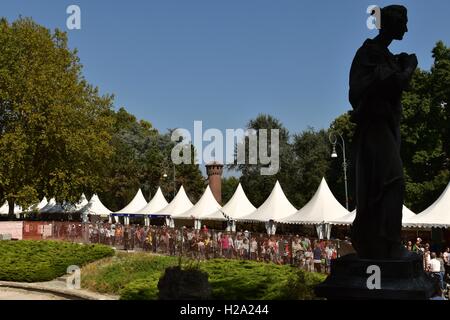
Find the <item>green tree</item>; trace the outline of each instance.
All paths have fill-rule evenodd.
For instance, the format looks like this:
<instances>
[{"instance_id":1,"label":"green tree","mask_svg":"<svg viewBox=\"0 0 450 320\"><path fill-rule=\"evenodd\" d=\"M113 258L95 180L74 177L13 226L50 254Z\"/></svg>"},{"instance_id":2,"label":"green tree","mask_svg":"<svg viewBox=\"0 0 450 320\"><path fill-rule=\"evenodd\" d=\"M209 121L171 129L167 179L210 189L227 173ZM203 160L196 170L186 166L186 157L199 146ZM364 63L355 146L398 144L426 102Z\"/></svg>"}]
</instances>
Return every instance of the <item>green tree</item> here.
<instances>
[{"instance_id":1,"label":"green tree","mask_svg":"<svg viewBox=\"0 0 450 320\"><path fill-rule=\"evenodd\" d=\"M449 142L450 125L449 118L449 107L445 103L450 103L450 50L442 42L438 42L433 50L434 63L430 71L417 70L413 77L410 90L403 95L404 116L401 128L402 136L402 158L404 162L406 186L406 204L416 212L420 212L425 209L435 201L447 186L450 177L449 168L450 149Z\"/></svg>"},{"instance_id":2,"label":"green tree","mask_svg":"<svg viewBox=\"0 0 450 320\"><path fill-rule=\"evenodd\" d=\"M222 203L225 204L229 201L234 194L236 190L239 183L239 179L235 177L231 176L231 177L222 178Z\"/></svg>"},{"instance_id":3,"label":"green tree","mask_svg":"<svg viewBox=\"0 0 450 320\"><path fill-rule=\"evenodd\" d=\"M171 160L171 151L175 144L171 139L171 132L160 134L149 121L137 120L135 116L127 112L123 107L113 114L116 120L113 133L112 144L114 148L114 155L108 163L105 181L107 181L105 189L101 192L100 197L107 207L114 211L120 210L130 202L140 187L148 201L155 194L158 187L160 187L168 201L172 200L174 195L182 184L192 201L197 201L205 189L205 182L198 165L183 164L174 166ZM195 155L193 149L191 154Z\"/></svg>"},{"instance_id":4,"label":"green tree","mask_svg":"<svg viewBox=\"0 0 450 320\"><path fill-rule=\"evenodd\" d=\"M355 185L353 151L354 135L356 126L352 121L351 123L350 113L345 113L337 118L333 121L327 134L333 133L336 134L337 142L341 145L336 145L336 152L338 156L336 159L331 159L329 170L327 176L328 180L327 181L337 200L345 207L346 202L344 173L343 168L344 163L342 146L341 138L337 135L340 134L344 140L347 168L347 180L349 204L349 210L353 210L355 207L355 196L354 198L355 191L354 189ZM331 143L329 140L328 142L331 147ZM330 157L331 153L327 156Z\"/></svg>"},{"instance_id":5,"label":"green tree","mask_svg":"<svg viewBox=\"0 0 450 320\"><path fill-rule=\"evenodd\" d=\"M403 106L403 117L401 125L402 144L401 152L404 168L406 189L405 196L405 204L416 212L421 212L433 203L443 191L449 182L450 148L449 144L450 130L450 108L448 104L450 100L450 50L442 42L438 42L432 52L435 61L430 71L418 70L414 74L409 90L403 94L402 102ZM331 129L341 133L346 141L346 150L349 163L349 187L351 210L354 206L354 183L352 153L354 149L352 145L355 126L350 120L350 115L346 113L332 122ZM336 197L342 202L344 195L344 184L341 164L343 160L339 159L332 162L329 173L330 186L336 193Z\"/></svg>"},{"instance_id":6,"label":"green tree","mask_svg":"<svg viewBox=\"0 0 450 320\"><path fill-rule=\"evenodd\" d=\"M261 175L261 168L269 166L261 164L259 156L255 164L249 164L249 137L245 137L246 164L229 165L229 168L241 172L240 181L250 201L256 206L260 206L267 198L271 192L277 180L279 180L283 188L287 188L292 183L293 179L290 173L290 164L292 163L294 156L292 151L292 147L289 142L289 132L279 120L269 115L260 114L254 119L249 121L246 128L256 130L255 134L259 142L260 129L268 129L267 148L270 155L271 138L270 129L279 129L279 155L280 167L278 173L274 175ZM258 147L258 155L259 153L259 145Z\"/></svg>"},{"instance_id":7,"label":"green tree","mask_svg":"<svg viewBox=\"0 0 450 320\"><path fill-rule=\"evenodd\" d=\"M67 42L67 35L59 30L52 32L27 18L21 18L10 24L6 19L0 19L0 154L0 197L8 200L11 216L15 203L27 207L36 202L44 195L51 197L56 196L57 200L75 202L83 192L99 188L102 184L101 172L104 165L112 154L110 129L113 123L111 112L112 96L99 96L98 89L87 83L82 74L82 68L76 50L69 50Z\"/></svg>"},{"instance_id":8,"label":"green tree","mask_svg":"<svg viewBox=\"0 0 450 320\"><path fill-rule=\"evenodd\" d=\"M331 151L327 133L325 130L316 131L312 128L310 128L300 134L294 134L293 148L295 155L295 160L291 165L290 173L294 178L287 191L289 194L291 202L298 208L303 207L313 196L320 184L322 178L326 177L329 170Z\"/></svg>"}]
</instances>

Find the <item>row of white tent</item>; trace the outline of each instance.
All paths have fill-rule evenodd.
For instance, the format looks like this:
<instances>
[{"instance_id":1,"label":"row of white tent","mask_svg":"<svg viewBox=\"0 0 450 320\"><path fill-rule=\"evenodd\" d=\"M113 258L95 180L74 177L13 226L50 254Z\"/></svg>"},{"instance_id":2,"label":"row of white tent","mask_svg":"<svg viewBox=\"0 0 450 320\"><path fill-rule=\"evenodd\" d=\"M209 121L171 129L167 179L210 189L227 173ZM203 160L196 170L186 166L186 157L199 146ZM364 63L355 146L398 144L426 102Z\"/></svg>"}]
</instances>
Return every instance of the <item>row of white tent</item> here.
<instances>
[{"instance_id":1,"label":"row of white tent","mask_svg":"<svg viewBox=\"0 0 450 320\"><path fill-rule=\"evenodd\" d=\"M356 217L356 211L349 212L335 199L324 178L317 191L310 201L302 208L298 210L289 202L278 181L267 199L259 208L255 208L248 199L240 183L232 198L222 207L215 199L208 186L203 195L194 206L188 198L182 186L170 205L165 199L160 189L147 205L140 189L128 206L113 215L131 215L135 214L165 216L169 218L171 226L174 220L181 219L195 219L197 228L201 221L264 222L268 228L275 230L276 223L287 224L320 225L351 225ZM425 211L417 215L404 206L402 223L405 228L445 228L450 227L450 183L440 198Z\"/></svg>"},{"instance_id":2,"label":"row of white tent","mask_svg":"<svg viewBox=\"0 0 450 320\"><path fill-rule=\"evenodd\" d=\"M173 200L169 204L159 188L148 204L140 189L129 204L124 208L116 212L112 212L103 205L96 194L88 202L84 194L76 205L57 204L53 198L47 203L46 198L37 205L40 212L68 212L79 211L85 215L112 216L125 216L125 223L130 216L143 215L146 219L146 224L151 216L165 216L169 225L174 225L174 220L180 219L187 220L195 220L195 226L199 227L201 221L229 221L232 229L235 222L264 222L268 228L275 230L276 223L287 224L320 225L352 225L357 212L349 212L335 199L324 178L312 199L302 208L298 210L289 202L278 181L267 199L258 209L249 201L240 183L231 199L222 207L216 200L208 186L200 199L195 205L191 202L182 186ZM407 228L445 228L450 227L450 183L444 192L438 200L423 212L417 215L407 208L403 208L403 226ZM8 213L7 203L0 208L0 213Z\"/></svg>"},{"instance_id":3,"label":"row of white tent","mask_svg":"<svg viewBox=\"0 0 450 320\"><path fill-rule=\"evenodd\" d=\"M112 212L103 205L97 195L93 195L89 202L86 197L83 193L80 199L77 204L70 204L66 202L61 204L56 202L55 198L51 198L49 202L46 197L38 204L32 206L25 210L24 210L19 206L16 205L14 209L14 214L17 216L22 213L27 212L36 211L40 213L66 213L81 212L87 216L88 214L101 216L108 217ZM7 215L9 212L9 206L6 201L3 206L0 207L0 215Z\"/></svg>"}]
</instances>

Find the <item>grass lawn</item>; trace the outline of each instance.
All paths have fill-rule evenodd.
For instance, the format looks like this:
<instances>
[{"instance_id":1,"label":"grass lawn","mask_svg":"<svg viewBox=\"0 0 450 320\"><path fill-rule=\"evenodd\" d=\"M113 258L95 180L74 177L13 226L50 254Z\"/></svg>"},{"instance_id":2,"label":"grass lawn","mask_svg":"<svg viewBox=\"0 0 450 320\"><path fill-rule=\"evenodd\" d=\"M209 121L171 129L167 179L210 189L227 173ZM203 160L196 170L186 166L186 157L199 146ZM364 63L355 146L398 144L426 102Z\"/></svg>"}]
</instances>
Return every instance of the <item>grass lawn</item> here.
<instances>
[{"instance_id":1,"label":"grass lawn","mask_svg":"<svg viewBox=\"0 0 450 320\"><path fill-rule=\"evenodd\" d=\"M114 250L106 246L100 245L83 245L57 241L0 241L0 281L33 282L49 281L66 274L67 268L72 265L82 266L88 263L110 256L114 256Z\"/></svg>"},{"instance_id":2,"label":"grass lawn","mask_svg":"<svg viewBox=\"0 0 450 320\"><path fill-rule=\"evenodd\" d=\"M313 287L319 283L325 280L325 275L304 272L294 267L248 261L216 259L199 263L200 269L207 272L212 286L214 299L237 300L270 300L283 299L287 300L308 299L314 299ZM103 259L85 266L82 270L82 287L88 289L102 293L118 294L124 300L157 299L158 295L157 283L166 267L178 265L178 258L174 257L159 256L143 253L133 254L119 253L114 257ZM184 260L182 265L197 263Z\"/></svg>"}]
</instances>

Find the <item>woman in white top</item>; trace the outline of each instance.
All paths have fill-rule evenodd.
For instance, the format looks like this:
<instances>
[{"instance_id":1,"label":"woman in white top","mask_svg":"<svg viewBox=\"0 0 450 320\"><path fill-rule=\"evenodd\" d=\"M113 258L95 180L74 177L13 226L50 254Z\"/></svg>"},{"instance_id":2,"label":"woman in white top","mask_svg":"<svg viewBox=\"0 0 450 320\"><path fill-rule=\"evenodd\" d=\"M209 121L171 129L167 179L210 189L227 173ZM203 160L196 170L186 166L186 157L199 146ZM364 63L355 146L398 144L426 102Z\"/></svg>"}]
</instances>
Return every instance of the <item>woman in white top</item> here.
<instances>
[{"instance_id":1,"label":"woman in white top","mask_svg":"<svg viewBox=\"0 0 450 320\"><path fill-rule=\"evenodd\" d=\"M255 238L253 238L250 245L250 259L252 260L256 260L257 258L257 254L258 244Z\"/></svg>"}]
</instances>

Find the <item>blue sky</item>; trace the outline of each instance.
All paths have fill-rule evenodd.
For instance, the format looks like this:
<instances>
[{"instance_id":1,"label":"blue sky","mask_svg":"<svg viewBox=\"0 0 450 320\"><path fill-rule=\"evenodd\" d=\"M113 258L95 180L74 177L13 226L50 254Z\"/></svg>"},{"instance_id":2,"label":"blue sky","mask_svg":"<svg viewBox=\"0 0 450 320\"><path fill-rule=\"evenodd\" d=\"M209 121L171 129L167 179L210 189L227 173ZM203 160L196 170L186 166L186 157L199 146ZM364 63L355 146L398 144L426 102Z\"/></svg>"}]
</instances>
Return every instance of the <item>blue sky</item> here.
<instances>
[{"instance_id":1,"label":"blue sky","mask_svg":"<svg viewBox=\"0 0 450 320\"><path fill-rule=\"evenodd\" d=\"M350 108L347 98L349 68L355 52L365 39L377 35L366 27L366 8L373 4L384 6L393 2L376 0L370 2L358 0L328 1L276 0L131 0L125 1L77 0L2 0L0 4L0 16L5 16L11 21L20 15L33 17L37 22L51 29L58 27L69 32L70 46L78 49L86 78L104 93L115 93L115 107L123 106L139 118L149 120L158 130L180 127L193 130L193 120L203 120L203 128L241 128L259 113L269 113L281 120L291 133L300 132L308 127L327 128L332 120ZM438 39L450 44L450 1L445 0L394 1L409 8L409 32L402 43L396 43L390 48L395 52L414 52L418 55L420 67L428 70L432 63L431 50ZM66 9L71 3L81 7L82 30L68 31L66 27Z\"/></svg>"}]
</instances>

